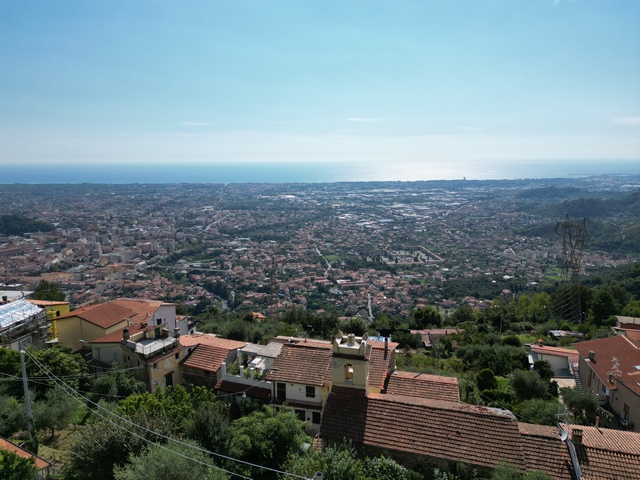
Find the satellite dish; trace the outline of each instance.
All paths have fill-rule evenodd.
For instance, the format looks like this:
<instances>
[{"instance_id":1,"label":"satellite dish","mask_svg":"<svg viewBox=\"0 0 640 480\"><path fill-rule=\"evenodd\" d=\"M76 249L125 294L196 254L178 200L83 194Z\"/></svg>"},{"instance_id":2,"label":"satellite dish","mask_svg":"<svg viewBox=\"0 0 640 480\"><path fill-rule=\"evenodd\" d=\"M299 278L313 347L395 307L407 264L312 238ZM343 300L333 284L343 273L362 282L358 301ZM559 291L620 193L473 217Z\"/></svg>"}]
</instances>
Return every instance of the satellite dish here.
<instances>
[{"instance_id":1,"label":"satellite dish","mask_svg":"<svg viewBox=\"0 0 640 480\"><path fill-rule=\"evenodd\" d=\"M564 429L561 429L560 433L560 437L562 442L566 442L569 433L568 430Z\"/></svg>"}]
</instances>

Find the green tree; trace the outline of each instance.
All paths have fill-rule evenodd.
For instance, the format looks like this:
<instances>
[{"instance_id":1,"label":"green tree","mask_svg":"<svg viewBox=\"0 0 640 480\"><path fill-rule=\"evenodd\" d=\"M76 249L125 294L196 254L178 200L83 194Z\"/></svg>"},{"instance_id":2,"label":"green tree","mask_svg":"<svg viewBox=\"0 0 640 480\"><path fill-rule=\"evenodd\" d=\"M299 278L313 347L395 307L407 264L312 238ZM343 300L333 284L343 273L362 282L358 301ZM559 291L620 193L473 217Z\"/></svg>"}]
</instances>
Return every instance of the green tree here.
<instances>
[{"instance_id":1,"label":"green tree","mask_svg":"<svg viewBox=\"0 0 640 480\"><path fill-rule=\"evenodd\" d=\"M23 458L12 452L6 450L0 449L0 478L4 480L22 480L35 478L37 470L34 458Z\"/></svg>"},{"instance_id":2,"label":"green tree","mask_svg":"<svg viewBox=\"0 0 640 480\"><path fill-rule=\"evenodd\" d=\"M47 428L51 430L51 437L53 438L55 434L55 429L59 429L64 428L72 422L79 405L75 399L66 392L60 388L56 387L49 390L45 395L45 399L35 403L33 411L34 423L38 430Z\"/></svg>"},{"instance_id":3,"label":"green tree","mask_svg":"<svg viewBox=\"0 0 640 480\"><path fill-rule=\"evenodd\" d=\"M539 360L534 362L534 371L538 372L541 378L548 381L554 376L554 372L551 366L548 361L544 360Z\"/></svg>"},{"instance_id":4,"label":"green tree","mask_svg":"<svg viewBox=\"0 0 640 480\"><path fill-rule=\"evenodd\" d=\"M204 448L209 451L226 454L228 451L232 435L232 430L229 421L229 413L226 405L221 402L204 404L193 412L186 421L185 428L185 436L196 441Z\"/></svg>"},{"instance_id":5,"label":"green tree","mask_svg":"<svg viewBox=\"0 0 640 480\"><path fill-rule=\"evenodd\" d=\"M7 437L18 431L26 428L27 420L25 405L23 401L11 396L0 396L0 435L6 437Z\"/></svg>"},{"instance_id":6,"label":"green tree","mask_svg":"<svg viewBox=\"0 0 640 480\"><path fill-rule=\"evenodd\" d=\"M290 453L299 451L303 443L310 440L303 430L304 422L300 421L294 413L286 408L276 412L272 407L266 406L262 409L237 420L232 424L233 434L230 446L230 455L236 458L275 469L279 469L284 463ZM256 479L270 479L275 478L273 472L253 467L246 467L240 472Z\"/></svg>"},{"instance_id":7,"label":"green tree","mask_svg":"<svg viewBox=\"0 0 640 480\"><path fill-rule=\"evenodd\" d=\"M409 326L414 329L439 328L443 322L440 314L436 308L432 306L426 306L415 310L412 314L412 318Z\"/></svg>"},{"instance_id":8,"label":"green tree","mask_svg":"<svg viewBox=\"0 0 640 480\"><path fill-rule=\"evenodd\" d=\"M550 400L546 400L539 398L533 398L535 399L526 400L516 407L516 412L519 417L525 419L525 421L541 425L555 426L558 420L557 415L560 409L562 411L561 405L556 399Z\"/></svg>"},{"instance_id":9,"label":"green tree","mask_svg":"<svg viewBox=\"0 0 640 480\"><path fill-rule=\"evenodd\" d=\"M291 455L283 467L285 471L310 478L318 471L322 472L324 480L417 480L424 477L410 470L391 459L383 456L379 457L360 459L352 445L347 444L332 448L327 448L321 452L311 449L304 453Z\"/></svg>"},{"instance_id":10,"label":"green tree","mask_svg":"<svg viewBox=\"0 0 640 480\"><path fill-rule=\"evenodd\" d=\"M519 370L515 370L512 374L511 381L511 385L514 391L516 398L519 402L535 398L539 398L543 399L547 397L548 387L546 382L540 378L540 376L537 371Z\"/></svg>"},{"instance_id":11,"label":"green tree","mask_svg":"<svg viewBox=\"0 0 640 480\"><path fill-rule=\"evenodd\" d=\"M59 284L55 282L50 282L43 279L38 284L34 290L32 298L40 300L57 301L64 301L66 297L64 293L60 288Z\"/></svg>"},{"instance_id":12,"label":"green tree","mask_svg":"<svg viewBox=\"0 0 640 480\"><path fill-rule=\"evenodd\" d=\"M561 395L564 402L568 409L574 416L576 423L585 424L591 423L592 420L595 419L597 408L597 400L595 395L591 392L567 388L563 388L561 391Z\"/></svg>"},{"instance_id":13,"label":"green tree","mask_svg":"<svg viewBox=\"0 0 640 480\"><path fill-rule=\"evenodd\" d=\"M228 475L216 468L210 458L202 452L184 445L171 442L162 446L152 444L137 455L130 455L128 464L121 466L115 466L114 475L115 480L182 480L186 478L193 480L223 480L229 478Z\"/></svg>"},{"instance_id":14,"label":"green tree","mask_svg":"<svg viewBox=\"0 0 640 480\"><path fill-rule=\"evenodd\" d=\"M57 346L52 348L44 350L30 350L25 358L26 362L27 371L29 378L42 377L49 378L49 380L39 382L35 384L35 389L38 400L43 398L50 387L58 385L56 381L52 376L63 378L65 383L75 390L89 390L89 374L87 365L82 356L71 353L71 348L64 346Z\"/></svg>"},{"instance_id":15,"label":"green tree","mask_svg":"<svg viewBox=\"0 0 640 480\"><path fill-rule=\"evenodd\" d=\"M498 385L494 374L491 369L484 369L478 373L477 381L478 387L480 391L496 389Z\"/></svg>"},{"instance_id":16,"label":"green tree","mask_svg":"<svg viewBox=\"0 0 640 480\"><path fill-rule=\"evenodd\" d=\"M102 411L101 415L106 415L109 420L101 420L87 425L82 429L76 430L70 440L69 451L73 452L65 466L63 474L66 480L112 480L114 476L114 467L126 464L130 456L140 454L148 441L158 441L158 436L149 431L153 431L166 436L172 433L171 425L164 421L141 414L135 417L134 423L143 427L148 430L135 427L128 421L134 421L126 416L117 417Z\"/></svg>"}]
</instances>

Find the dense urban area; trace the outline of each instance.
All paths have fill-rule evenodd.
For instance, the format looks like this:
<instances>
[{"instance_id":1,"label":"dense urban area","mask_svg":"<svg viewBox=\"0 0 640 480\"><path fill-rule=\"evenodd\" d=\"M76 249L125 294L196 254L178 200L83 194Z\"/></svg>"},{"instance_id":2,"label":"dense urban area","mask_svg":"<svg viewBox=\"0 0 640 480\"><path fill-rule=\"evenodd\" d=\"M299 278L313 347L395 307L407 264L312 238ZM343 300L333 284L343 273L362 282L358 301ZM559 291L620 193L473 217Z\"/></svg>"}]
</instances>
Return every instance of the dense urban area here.
<instances>
[{"instance_id":1,"label":"dense urban area","mask_svg":"<svg viewBox=\"0 0 640 480\"><path fill-rule=\"evenodd\" d=\"M190 470L194 479L250 478L399 479L508 479L640 478L640 185L640 175L606 175L564 179L284 184L128 184L1 185L0 248L0 349L0 441L11 446L14 478L110 479L182 478ZM29 392L32 413L24 410Z\"/></svg>"}]
</instances>

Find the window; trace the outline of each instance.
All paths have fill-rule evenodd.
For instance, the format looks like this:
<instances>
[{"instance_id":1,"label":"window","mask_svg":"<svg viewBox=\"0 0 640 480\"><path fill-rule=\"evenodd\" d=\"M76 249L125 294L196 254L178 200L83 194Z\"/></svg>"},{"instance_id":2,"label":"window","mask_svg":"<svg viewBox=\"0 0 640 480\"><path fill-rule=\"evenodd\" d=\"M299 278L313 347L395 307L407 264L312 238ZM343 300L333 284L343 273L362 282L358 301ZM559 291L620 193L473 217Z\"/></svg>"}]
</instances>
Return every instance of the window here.
<instances>
[{"instance_id":1,"label":"window","mask_svg":"<svg viewBox=\"0 0 640 480\"><path fill-rule=\"evenodd\" d=\"M624 403L623 406L623 420L628 421L629 419L629 414L630 408L628 404Z\"/></svg>"},{"instance_id":2,"label":"window","mask_svg":"<svg viewBox=\"0 0 640 480\"><path fill-rule=\"evenodd\" d=\"M286 384L284 383L277 383L276 386L276 400L281 402L285 402L286 400Z\"/></svg>"},{"instance_id":3,"label":"window","mask_svg":"<svg viewBox=\"0 0 640 480\"><path fill-rule=\"evenodd\" d=\"M153 369L157 369L158 368L157 363L154 363L153 365Z\"/></svg>"},{"instance_id":4,"label":"window","mask_svg":"<svg viewBox=\"0 0 640 480\"><path fill-rule=\"evenodd\" d=\"M299 420L304 421L306 420L305 415L305 410L297 409L295 409L295 413Z\"/></svg>"},{"instance_id":5,"label":"window","mask_svg":"<svg viewBox=\"0 0 640 480\"><path fill-rule=\"evenodd\" d=\"M320 424L321 422L321 413L316 411L312 412L312 423L315 424Z\"/></svg>"},{"instance_id":6,"label":"window","mask_svg":"<svg viewBox=\"0 0 640 480\"><path fill-rule=\"evenodd\" d=\"M179 359L179 353L176 353L175 355L175 359Z\"/></svg>"},{"instance_id":7,"label":"window","mask_svg":"<svg viewBox=\"0 0 640 480\"><path fill-rule=\"evenodd\" d=\"M345 372L345 378L347 382L353 382L353 365L349 364L347 364L344 366Z\"/></svg>"},{"instance_id":8,"label":"window","mask_svg":"<svg viewBox=\"0 0 640 480\"><path fill-rule=\"evenodd\" d=\"M306 386L306 397L309 398L315 398L315 387L313 386Z\"/></svg>"}]
</instances>

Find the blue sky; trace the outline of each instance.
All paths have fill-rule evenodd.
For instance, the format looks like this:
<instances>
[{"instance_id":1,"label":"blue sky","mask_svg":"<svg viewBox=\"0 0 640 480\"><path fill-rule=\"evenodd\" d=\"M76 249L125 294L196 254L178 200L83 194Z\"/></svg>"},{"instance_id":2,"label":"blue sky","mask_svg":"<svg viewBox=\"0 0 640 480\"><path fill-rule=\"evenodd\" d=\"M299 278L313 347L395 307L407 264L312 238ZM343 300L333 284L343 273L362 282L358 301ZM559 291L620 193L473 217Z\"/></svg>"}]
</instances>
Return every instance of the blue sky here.
<instances>
[{"instance_id":1,"label":"blue sky","mask_svg":"<svg viewBox=\"0 0 640 480\"><path fill-rule=\"evenodd\" d=\"M347 163L403 166L503 162L614 160L640 163L640 2L625 0L569 0L333 1L290 0L224 1L58 1L0 0L0 164L112 163Z\"/></svg>"}]
</instances>

